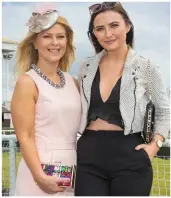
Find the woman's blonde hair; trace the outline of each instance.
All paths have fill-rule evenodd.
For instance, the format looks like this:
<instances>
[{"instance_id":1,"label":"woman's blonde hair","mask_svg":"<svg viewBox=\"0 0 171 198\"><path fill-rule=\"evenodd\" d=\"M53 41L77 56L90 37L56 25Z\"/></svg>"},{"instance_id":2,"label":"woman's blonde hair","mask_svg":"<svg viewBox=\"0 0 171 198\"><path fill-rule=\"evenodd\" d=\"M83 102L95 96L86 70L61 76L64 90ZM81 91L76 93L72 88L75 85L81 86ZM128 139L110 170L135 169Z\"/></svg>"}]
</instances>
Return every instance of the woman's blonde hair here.
<instances>
[{"instance_id":1,"label":"woman's blonde hair","mask_svg":"<svg viewBox=\"0 0 171 198\"><path fill-rule=\"evenodd\" d=\"M38 54L36 49L35 48L33 43L36 38L36 33L29 32L22 42L18 45L16 56L16 63L15 72L19 75L20 75L30 70L31 66L31 64L37 64L38 58ZM66 51L64 55L59 62L59 66L62 71L64 71L64 72L69 70L71 65L75 59L75 49L73 45L73 31L72 29L65 18L61 16L59 16L57 22L57 24L59 24L63 26L65 28L67 40L67 44Z\"/></svg>"}]
</instances>

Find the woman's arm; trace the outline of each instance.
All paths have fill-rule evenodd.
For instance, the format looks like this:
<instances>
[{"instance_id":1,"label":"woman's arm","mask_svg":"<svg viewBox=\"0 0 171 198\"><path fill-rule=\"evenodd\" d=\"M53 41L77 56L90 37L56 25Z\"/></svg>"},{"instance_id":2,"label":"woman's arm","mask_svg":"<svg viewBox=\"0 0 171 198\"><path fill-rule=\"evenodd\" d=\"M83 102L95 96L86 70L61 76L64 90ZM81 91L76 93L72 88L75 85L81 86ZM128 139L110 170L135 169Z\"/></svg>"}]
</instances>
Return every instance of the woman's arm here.
<instances>
[{"instance_id":1,"label":"woman's arm","mask_svg":"<svg viewBox=\"0 0 171 198\"><path fill-rule=\"evenodd\" d=\"M153 141L155 140L159 140L164 141L164 139L168 137L169 130L170 124L170 116L169 99L167 95L163 80L162 75L156 66L152 65L151 72L151 90L152 100L155 106L155 115L154 134L153 139L151 143L147 145L145 144L138 145L136 148L138 150L142 148L145 149L151 159L154 157L159 150L159 148L155 142Z\"/></svg>"},{"instance_id":2,"label":"woman's arm","mask_svg":"<svg viewBox=\"0 0 171 198\"><path fill-rule=\"evenodd\" d=\"M40 161L36 147L35 140L35 133L34 129L35 119L35 106L38 96L38 91L36 86L32 79L27 75L22 75L19 79L16 84L12 99L11 106L11 110L12 118L16 134L17 137L20 144L20 148L22 155L30 170L35 180L38 184L40 188L44 191L48 193L54 193L59 190L60 191L62 191L62 188L58 189L57 184L57 178L53 177L52 181L52 177L48 177L43 171L40 164Z\"/></svg>"},{"instance_id":3,"label":"woman's arm","mask_svg":"<svg viewBox=\"0 0 171 198\"><path fill-rule=\"evenodd\" d=\"M163 136L163 138L167 138L168 136L170 125L170 112L169 103L169 99L167 95L166 90L162 76L161 72L159 70L156 66L154 66L151 73L151 77L152 81L151 86L152 91L151 96L152 94L152 100L155 106L155 115L154 134L157 138L158 135Z\"/></svg>"},{"instance_id":4,"label":"woman's arm","mask_svg":"<svg viewBox=\"0 0 171 198\"><path fill-rule=\"evenodd\" d=\"M20 78L17 83L13 94L11 105L11 113L16 135L20 144L20 149L23 157L31 171L34 178L36 180L37 180L45 175L44 174L40 165L40 162L35 144L34 130L35 112L35 105L37 98L38 93L37 92L36 87L34 83L30 78L30 77L25 75L21 77Z\"/></svg>"}]
</instances>

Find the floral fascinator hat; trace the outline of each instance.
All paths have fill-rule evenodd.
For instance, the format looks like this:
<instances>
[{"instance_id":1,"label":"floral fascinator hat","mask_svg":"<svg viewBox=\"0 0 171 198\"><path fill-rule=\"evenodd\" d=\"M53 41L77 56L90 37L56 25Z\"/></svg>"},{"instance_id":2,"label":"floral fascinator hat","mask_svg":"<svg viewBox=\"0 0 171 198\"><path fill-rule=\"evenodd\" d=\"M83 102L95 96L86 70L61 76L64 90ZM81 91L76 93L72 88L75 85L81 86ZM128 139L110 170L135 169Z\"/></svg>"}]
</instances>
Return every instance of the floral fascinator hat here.
<instances>
[{"instance_id":1,"label":"floral fascinator hat","mask_svg":"<svg viewBox=\"0 0 171 198\"><path fill-rule=\"evenodd\" d=\"M39 33L45 30L50 28L51 27L57 22L59 15L59 11L56 10L58 9L54 9L55 6L51 4L48 4L44 3L43 5L39 5L36 12L33 12L32 15L26 25L29 26L29 31L35 33Z\"/></svg>"}]
</instances>

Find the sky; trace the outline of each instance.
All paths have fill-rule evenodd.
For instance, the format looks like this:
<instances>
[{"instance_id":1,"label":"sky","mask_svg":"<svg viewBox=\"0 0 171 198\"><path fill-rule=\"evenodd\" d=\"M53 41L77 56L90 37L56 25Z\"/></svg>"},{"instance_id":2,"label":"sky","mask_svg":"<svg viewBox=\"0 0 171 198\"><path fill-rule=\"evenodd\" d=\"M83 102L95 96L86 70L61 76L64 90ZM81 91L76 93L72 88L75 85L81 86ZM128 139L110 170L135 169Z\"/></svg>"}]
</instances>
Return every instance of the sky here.
<instances>
[{"instance_id":1,"label":"sky","mask_svg":"<svg viewBox=\"0 0 171 198\"><path fill-rule=\"evenodd\" d=\"M135 31L135 44L134 49L141 55L149 59L158 65L160 70L163 75L165 86L170 87L170 2L123 2L122 4L128 13L134 25ZM73 64L71 68L71 74L75 77L77 74L78 68L81 62L87 57L94 55L94 50L88 39L87 34L88 27L90 16L88 7L95 3L91 2L65 2L61 3L57 2L58 3L54 3L56 7L59 11L62 16L66 17L74 32L74 44L76 48L76 60ZM28 27L25 25L30 17L32 12L36 10L36 7L40 7L40 3L14 2L7 2L2 4L2 37L5 37L11 40L20 41L24 38L28 31ZM8 100L10 100L13 89L13 84L10 77L12 74L15 63L15 56L10 62L10 66L9 85L10 85L9 92L10 92ZM3 83L3 93L4 91L5 81Z\"/></svg>"}]
</instances>

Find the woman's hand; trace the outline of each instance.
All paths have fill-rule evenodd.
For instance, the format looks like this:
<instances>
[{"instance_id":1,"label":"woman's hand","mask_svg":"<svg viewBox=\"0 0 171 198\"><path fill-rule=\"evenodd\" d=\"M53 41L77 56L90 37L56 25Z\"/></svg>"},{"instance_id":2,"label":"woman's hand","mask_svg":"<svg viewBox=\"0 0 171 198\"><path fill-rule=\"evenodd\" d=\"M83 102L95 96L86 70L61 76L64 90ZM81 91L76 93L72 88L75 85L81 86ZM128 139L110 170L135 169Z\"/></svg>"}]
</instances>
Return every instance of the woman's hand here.
<instances>
[{"instance_id":1,"label":"woman's hand","mask_svg":"<svg viewBox=\"0 0 171 198\"><path fill-rule=\"evenodd\" d=\"M155 142L151 142L150 144L141 144L134 148L137 150L144 149L147 153L149 157L149 158L152 162L153 157L156 155L159 150L159 148L156 144Z\"/></svg>"},{"instance_id":2,"label":"woman's hand","mask_svg":"<svg viewBox=\"0 0 171 198\"><path fill-rule=\"evenodd\" d=\"M66 178L60 178L56 176L52 176L44 175L44 176L40 178L37 180L37 184L40 188L42 190L46 193L50 194L54 194L58 192L62 192L67 188L63 187L58 186L58 183L65 183L70 181L70 179Z\"/></svg>"},{"instance_id":3,"label":"woman's hand","mask_svg":"<svg viewBox=\"0 0 171 198\"><path fill-rule=\"evenodd\" d=\"M144 149L147 153L149 157L150 160L152 161L153 158L157 153L159 150L159 146L158 148L157 144L153 141L157 139L157 140L161 140L162 142L164 141L164 137L161 135L157 133L155 133L151 142L152 143L146 144L141 144L134 148L137 150Z\"/></svg>"}]
</instances>

